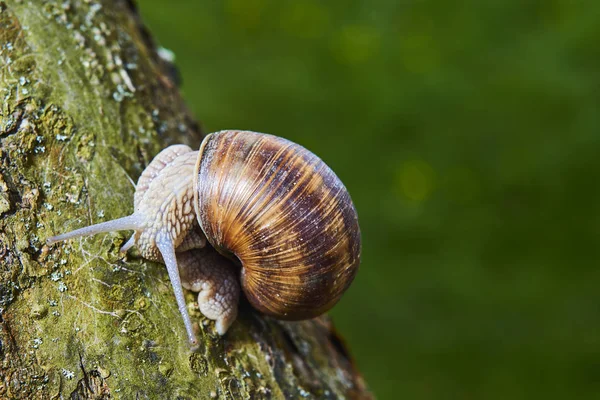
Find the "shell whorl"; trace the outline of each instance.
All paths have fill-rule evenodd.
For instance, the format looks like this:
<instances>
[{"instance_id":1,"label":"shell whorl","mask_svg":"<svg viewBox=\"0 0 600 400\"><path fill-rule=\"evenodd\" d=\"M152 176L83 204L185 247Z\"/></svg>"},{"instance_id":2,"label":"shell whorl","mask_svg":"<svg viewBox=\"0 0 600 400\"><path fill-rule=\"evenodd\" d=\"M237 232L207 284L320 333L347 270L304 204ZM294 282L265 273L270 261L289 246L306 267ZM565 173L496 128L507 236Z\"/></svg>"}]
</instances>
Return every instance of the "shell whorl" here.
<instances>
[{"instance_id":1,"label":"shell whorl","mask_svg":"<svg viewBox=\"0 0 600 400\"><path fill-rule=\"evenodd\" d=\"M238 259L242 263L241 285L249 301L260 311L284 319L296 320L309 318L322 314L334 305L353 280L360 262L360 234L356 212L347 190L339 179L321 159L301 146L285 139L270 135L246 131L222 131L206 136L199 152L194 183L194 204L198 221L211 244L219 251Z\"/></svg>"}]
</instances>

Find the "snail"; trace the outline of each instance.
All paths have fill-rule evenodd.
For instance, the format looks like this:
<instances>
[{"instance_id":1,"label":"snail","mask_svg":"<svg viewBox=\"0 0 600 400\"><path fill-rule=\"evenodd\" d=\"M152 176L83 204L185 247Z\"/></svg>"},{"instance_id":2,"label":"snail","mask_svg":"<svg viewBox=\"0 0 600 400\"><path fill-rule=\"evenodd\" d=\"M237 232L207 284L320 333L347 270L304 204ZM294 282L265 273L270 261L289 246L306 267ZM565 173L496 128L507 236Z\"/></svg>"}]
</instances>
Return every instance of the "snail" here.
<instances>
[{"instance_id":1,"label":"snail","mask_svg":"<svg viewBox=\"0 0 600 400\"><path fill-rule=\"evenodd\" d=\"M132 215L86 227L49 238L48 245L73 238L120 230L135 230L133 235L120 250L124 252L136 245L143 258L165 263L190 343L195 344L196 339L181 287L197 292L199 309L208 318L216 321L216 331L223 336L236 318L240 289L254 308L265 314L284 320L301 320L316 317L333 307L354 279L360 262L361 240L356 210L344 185L331 169L318 157L300 145L273 135L248 131L227 130L206 135L198 152L185 145L172 145L163 150L151 161L138 180L134 196L134 211Z\"/></svg>"}]
</instances>

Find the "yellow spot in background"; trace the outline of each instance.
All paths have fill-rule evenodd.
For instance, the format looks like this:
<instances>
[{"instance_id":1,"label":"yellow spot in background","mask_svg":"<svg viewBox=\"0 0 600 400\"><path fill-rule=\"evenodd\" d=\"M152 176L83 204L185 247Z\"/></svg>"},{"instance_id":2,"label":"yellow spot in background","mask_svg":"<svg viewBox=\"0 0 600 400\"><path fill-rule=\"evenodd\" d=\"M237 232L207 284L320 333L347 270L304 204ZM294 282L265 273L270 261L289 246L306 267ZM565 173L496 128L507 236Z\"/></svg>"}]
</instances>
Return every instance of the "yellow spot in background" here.
<instances>
[{"instance_id":1,"label":"yellow spot in background","mask_svg":"<svg viewBox=\"0 0 600 400\"><path fill-rule=\"evenodd\" d=\"M427 163L421 160L405 161L398 171L397 182L401 195L411 201L418 202L422 202L428 199L431 195L434 189L435 183L435 173L432 167Z\"/></svg>"},{"instance_id":2,"label":"yellow spot in background","mask_svg":"<svg viewBox=\"0 0 600 400\"><path fill-rule=\"evenodd\" d=\"M357 64L365 61L371 58L378 52L381 42L381 36L374 28L364 25L349 25L342 28L332 39L332 47L334 52L340 61L346 64Z\"/></svg>"},{"instance_id":3,"label":"yellow spot in background","mask_svg":"<svg viewBox=\"0 0 600 400\"><path fill-rule=\"evenodd\" d=\"M282 28L291 34L300 37L310 39L322 36L329 24L329 15L327 10L319 2L308 0L303 0L290 3L287 3L282 12L281 20Z\"/></svg>"},{"instance_id":4,"label":"yellow spot in background","mask_svg":"<svg viewBox=\"0 0 600 400\"><path fill-rule=\"evenodd\" d=\"M266 0L225 0L225 11L230 15L233 23L239 27L246 28L251 28L257 26L261 19L261 17L266 5Z\"/></svg>"}]
</instances>

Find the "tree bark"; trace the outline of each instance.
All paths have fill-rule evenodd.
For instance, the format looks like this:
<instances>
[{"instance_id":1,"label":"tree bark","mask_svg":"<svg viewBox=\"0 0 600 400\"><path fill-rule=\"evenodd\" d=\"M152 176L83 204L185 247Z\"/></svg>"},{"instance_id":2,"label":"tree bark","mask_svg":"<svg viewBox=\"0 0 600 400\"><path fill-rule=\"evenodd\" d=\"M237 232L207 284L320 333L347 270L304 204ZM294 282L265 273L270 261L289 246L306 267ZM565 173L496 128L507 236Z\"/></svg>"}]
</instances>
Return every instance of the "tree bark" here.
<instances>
[{"instance_id":1,"label":"tree bark","mask_svg":"<svg viewBox=\"0 0 600 400\"><path fill-rule=\"evenodd\" d=\"M48 248L44 239L56 233L131 214L135 180L154 155L171 143L185 143L197 148L202 135L179 95L174 67L161 57L130 1L63 0L55 1L0 1L0 341L0 398L33 399L87 398L105 399L272 398L365 398L371 396L327 317L296 323L278 321L262 316L242 302L238 319L224 338L216 335L211 323L194 308L191 317L199 323L200 349L190 350L164 266L132 256L124 258L117 251L126 238L126 233L112 233L68 242ZM188 293L189 306L193 308L194 295Z\"/></svg>"}]
</instances>

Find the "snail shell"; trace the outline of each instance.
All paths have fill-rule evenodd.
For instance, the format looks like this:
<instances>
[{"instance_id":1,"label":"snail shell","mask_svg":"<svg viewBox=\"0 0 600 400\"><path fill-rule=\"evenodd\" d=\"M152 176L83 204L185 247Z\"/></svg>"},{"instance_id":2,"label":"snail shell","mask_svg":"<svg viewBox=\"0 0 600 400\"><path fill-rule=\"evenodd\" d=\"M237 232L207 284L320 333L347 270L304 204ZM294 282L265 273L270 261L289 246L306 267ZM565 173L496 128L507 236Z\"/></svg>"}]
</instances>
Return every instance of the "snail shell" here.
<instances>
[{"instance_id":1,"label":"snail shell","mask_svg":"<svg viewBox=\"0 0 600 400\"><path fill-rule=\"evenodd\" d=\"M298 144L276 136L246 131L222 131L206 136L199 151L195 172L194 187L194 204L198 221L208 240L219 252L240 262L242 267L240 282L246 297L256 309L281 319L297 320L315 317L330 309L339 299L356 275L360 260L360 232L355 208L345 187L332 170L318 157Z\"/></svg>"}]
</instances>

